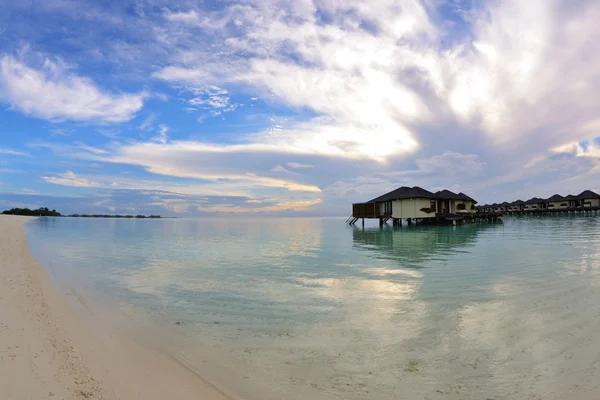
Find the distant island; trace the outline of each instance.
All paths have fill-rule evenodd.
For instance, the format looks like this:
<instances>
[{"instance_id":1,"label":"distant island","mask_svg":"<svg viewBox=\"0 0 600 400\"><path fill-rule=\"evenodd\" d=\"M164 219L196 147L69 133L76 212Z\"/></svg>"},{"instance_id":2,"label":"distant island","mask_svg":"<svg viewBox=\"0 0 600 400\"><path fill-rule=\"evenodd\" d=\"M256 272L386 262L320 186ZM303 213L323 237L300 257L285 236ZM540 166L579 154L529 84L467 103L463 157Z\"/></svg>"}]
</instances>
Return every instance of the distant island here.
<instances>
[{"instance_id":1,"label":"distant island","mask_svg":"<svg viewBox=\"0 0 600 400\"><path fill-rule=\"evenodd\" d=\"M63 215L55 210L51 210L46 207L32 210L28 208L12 208L12 209L3 211L2 214L7 215L32 216L64 217L85 218L126 218L149 219L160 219L161 215L118 215L96 214L79 214Z\"/></svg>"},{"instance_id":2,"label":"distant island","mask_svg":"<svg viewBox=\"0 0 600 400\"><path fill-rule=\"evenodd\" d=\"M32 210L28 208L11 208L13 209L3 211L2 214L7 215L33 216L46 216L59 217L63 215L55 210L51 210L45 207L41 208Z\"/></svg>"}]
</instances>

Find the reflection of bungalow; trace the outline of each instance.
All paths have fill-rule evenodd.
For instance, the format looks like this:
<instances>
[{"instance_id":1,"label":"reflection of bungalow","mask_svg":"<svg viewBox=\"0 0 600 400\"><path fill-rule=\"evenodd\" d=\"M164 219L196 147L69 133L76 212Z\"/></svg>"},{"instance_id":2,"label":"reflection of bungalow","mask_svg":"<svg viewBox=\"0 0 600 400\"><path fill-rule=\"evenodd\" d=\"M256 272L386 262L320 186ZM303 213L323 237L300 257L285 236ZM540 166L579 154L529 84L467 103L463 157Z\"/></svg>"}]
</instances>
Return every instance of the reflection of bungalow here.
<instances>
[{"instance_id":1,"label":"reflection of bungalow","mask_svg":"<svg viewBox=\"0 0 600 400\"><path fill-rule=\"evenodd\" d=\"M441 252L446 252L472 245L480 233L494 228L492 224L474 224L459 227L457 231L449 229L432 229L428 228L412 230L372 229L356 229L352 230L353 240L353 246L364 251L371 252L378 256L382 256L389 260L394 260L397 267L403 269L407 267L419 268L423 266L422 261L434 258Z\"/></svg>"},{"instance_id":2,"label":"reflection of bungalow","mask_svg":"<svg viewBox=\"0 0 600 400\"><path fill-rule=\"evenodd\" d=\"M555 210L559 209L568 208L569 206L569 202L562 196L558 194L555 194L546 200L547 206L548 209L552 209Z\"/></svg>"}]
</instances>

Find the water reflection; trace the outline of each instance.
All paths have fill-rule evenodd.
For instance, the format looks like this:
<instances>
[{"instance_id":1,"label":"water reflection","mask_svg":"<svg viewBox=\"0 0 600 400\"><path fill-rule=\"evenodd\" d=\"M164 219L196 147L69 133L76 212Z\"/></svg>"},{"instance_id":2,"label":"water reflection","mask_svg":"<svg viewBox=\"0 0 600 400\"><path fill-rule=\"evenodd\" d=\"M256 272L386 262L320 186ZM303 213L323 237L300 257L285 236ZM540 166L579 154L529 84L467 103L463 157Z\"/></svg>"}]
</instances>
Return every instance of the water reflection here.
<instances>
[{"instance_id":1,"label":"water reflection","mask_svg":"<svg viewBox=\"0 0 600 400\"><path fill-rule=\"evenodd\" d=\"M425 266L424 261L434 258L442 254L449 254L453 252L464 251L468 247L474 245L479 234L486 230L498 229L502 225L482 224L468 225L456 227L421 227L397 229L372 229L362 230L355 227L352 232L354 249L377 253L377 257L397 261L399 266L412 268L421 268Z\"/></svg>"},{"instance_id":2,"label":"water reflection","mask_svg":"<svg viewBox=\"0 0 600 400\"><path fill-rule=\"evenodd\" d=\"M278 220L193 220L133 221L46 219L31 226L34 241L46 247L46 260L56 260L100 286L104 292L161 316L175 330L168 337L176 351L194 365L211 366L210 375L249 399L386 399L399 397L466 399L497 398L562 398L580 382L590 391L600 379L595 348L600 347L597 305L600 301L598 220L565 218L531 219L510 219L503 225L470 225L455 227L417 227L398 229L349 229L342 220L300 219ZM580 398L592 398L579 390Z\"/></svg>"}]
</instances>

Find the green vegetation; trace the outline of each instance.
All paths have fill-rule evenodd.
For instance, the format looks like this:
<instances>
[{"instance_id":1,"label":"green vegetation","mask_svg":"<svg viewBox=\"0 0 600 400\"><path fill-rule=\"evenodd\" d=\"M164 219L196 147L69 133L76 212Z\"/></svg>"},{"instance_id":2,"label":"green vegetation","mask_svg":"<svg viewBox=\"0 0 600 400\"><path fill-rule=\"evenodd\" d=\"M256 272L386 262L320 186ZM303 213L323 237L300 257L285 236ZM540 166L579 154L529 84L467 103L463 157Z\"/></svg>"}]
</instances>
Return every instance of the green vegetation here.
<instances>
[{"instance_id":1,"label":"green vegetation","mask_svg":"<svg viewBox=\"0 0 600 400\"><path fill-rule=\"evenodd\" d=\"M420 211L425 213L430 214L435 212L435 208L431 208L423 207L425 208L421 208Z\"/></svg>"},{"instance_id":2,"label":"green vegetation","mask_svg":"<svg viewBox=\"0 0 600 400\"><path fill-rule=\"evenodd\" d=\"M55 210L51 210L45 207L33 210L26 208L13 208L9 210L3 211L2 214L9 215L34 216L46 216L57 217L64 216ZM162 217L159 215L148 215L150 216L142 215L115 215L93 214L72 214L67 217L99 218L125 218L148 219L158 219Z\"/></svg>"},{"instance_id":3,"label":"green vegetation","mask_svg":"<svg viewBox=\"0 0 600 400\"><path fill-rule=\"evenodd\" d=\"M415 372L419 371L418 367L419 363L419 361L415 359L411 359L407 364L404 370L406 372Z\"/></svg>"},{"instance_id":4,"label":"green vegetation","mask_svg":"<svg viewBox=\"0 0 600 400\"><path fill-rule=\"evenodd\" d=\"M11 208L13 209L3 211L2 214L9 215L34 216L47 216L58 217L62 215L55 210L50 210L45 207L33 210L26 208Z\"/></svg>"}]
</instances>

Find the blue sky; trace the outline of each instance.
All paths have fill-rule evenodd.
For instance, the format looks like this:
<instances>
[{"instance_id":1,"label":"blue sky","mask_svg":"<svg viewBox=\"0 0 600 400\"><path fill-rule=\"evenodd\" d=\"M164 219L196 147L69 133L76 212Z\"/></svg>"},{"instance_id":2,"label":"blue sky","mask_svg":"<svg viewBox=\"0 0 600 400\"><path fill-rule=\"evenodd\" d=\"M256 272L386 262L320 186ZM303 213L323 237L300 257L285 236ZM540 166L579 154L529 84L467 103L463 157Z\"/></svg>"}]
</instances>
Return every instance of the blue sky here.
<instances>
[{"instance_id":1,"label":"blue sky","mask_svg":"<svg viewBox=\"0 0 600 400\"><path fill-rule=\"evenodd\" d=\"M483 203L600 189L599 143L600 35L598 2L545 0L521 1L311 1L112 1L54 0L20 2L0 0L0 208L15 206L49 206L68 213L154 213L164 215L347 215L352 204L404 185L464 191Z\"/></svg>"}]
</instances>

